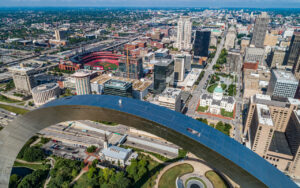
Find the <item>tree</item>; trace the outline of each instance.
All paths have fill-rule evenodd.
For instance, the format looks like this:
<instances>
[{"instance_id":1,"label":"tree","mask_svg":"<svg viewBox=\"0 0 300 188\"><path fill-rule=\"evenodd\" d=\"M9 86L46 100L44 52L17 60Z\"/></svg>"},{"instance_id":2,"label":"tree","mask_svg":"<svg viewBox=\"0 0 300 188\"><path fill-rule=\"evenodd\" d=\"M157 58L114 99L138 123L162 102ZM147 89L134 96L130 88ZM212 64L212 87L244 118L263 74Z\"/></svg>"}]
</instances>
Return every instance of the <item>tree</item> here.
<instances>
[{"instance_id":1,"label":"tree","mask_svg":"<svg viewBox=\"0 0 300 188\"><path fill-rule=\"evenodd\" d=\"M92 166L93 167L90 167L87 175L89 179L91 179L96 175L97 169L96 168Z\"/></svg>"},{"instance_id":2,"label":"tree","mask_svg":"<svg viewBox=\"0 0 300 188\"><path fill-rule=\"evenodd\" d=\"M72 169L72 177L75 178L77 176L78 172L76 169Z\"/></svg>"},{"instance_id":3,"label":"tree","mask_svg":"<svg viewBox=\"0 0 300 188\"><path fill-rule=\"evenodd\" d=\"M97 147L93 145L89 147L88 146L87 151L88 153L92 153L96 151Z\"/></svg>"},{"instance_id":4,"label":"tree","mask_svg":"<svg viewBox=\"0 0 300 188\"><path fill-rule=\"evenodd\" d=\"M18 184L21 178L21 177L16 174L12 174L10 178L9 184L9 188L13 188L17 187Z\"/></svg>"},{"instance_id":5,"label":"tree","mask_svg":"<svg viewBox=\"0 0 300 188\"><path fill-rule=\"evenodd\" d=\"M42 149L36 146L32 146L34 147L30 147L25 150L24 155L24 160L32 162L33 161L40 161L44 159L45 155Z\"/></svg>"},{"instance_id":6,"label":"tree","mask_svg":"<svg viewBox=\"0 0 300 188\"><path fill-rule=\"evenodd\" d=\"M42 187L43 180L46 179L47 175L48 175L48 171L46 170L41 170L39 169L28 175L24 177L20 183L19 182L18 188L35 188Z\"/></svg>"}]
</instances>

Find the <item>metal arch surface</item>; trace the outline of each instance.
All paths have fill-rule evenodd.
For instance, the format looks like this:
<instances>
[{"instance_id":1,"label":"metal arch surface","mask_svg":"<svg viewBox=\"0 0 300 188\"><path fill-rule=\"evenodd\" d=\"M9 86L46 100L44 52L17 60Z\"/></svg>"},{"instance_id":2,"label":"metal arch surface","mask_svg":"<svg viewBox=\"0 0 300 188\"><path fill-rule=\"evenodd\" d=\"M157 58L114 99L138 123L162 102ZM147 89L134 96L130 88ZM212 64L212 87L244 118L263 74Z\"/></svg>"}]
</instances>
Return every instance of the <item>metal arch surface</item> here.
<instances>
[{"instance_id":1,"label":"metal arch surface","mask_svg":"<svg viewBox=\"0 0 300 188\"><path fill-rule=\"evenodd\" d=\"M103 120L116 122L143 130L161 137L193 153L203 160L226 175L242 187L270 187L279 188L284 187L295 188L298 186L286 176L266 161L244 146L220 132L198 121L177 112L149 103L137 100L115 96L95 95L78 96L68 97L50 102L42 107L17 118L0 132L0 187L7 188L11 171L14 161L19 151L29 138L39 131L51 125L65 121L74 120Z\"/></svg>"}]
</instances>

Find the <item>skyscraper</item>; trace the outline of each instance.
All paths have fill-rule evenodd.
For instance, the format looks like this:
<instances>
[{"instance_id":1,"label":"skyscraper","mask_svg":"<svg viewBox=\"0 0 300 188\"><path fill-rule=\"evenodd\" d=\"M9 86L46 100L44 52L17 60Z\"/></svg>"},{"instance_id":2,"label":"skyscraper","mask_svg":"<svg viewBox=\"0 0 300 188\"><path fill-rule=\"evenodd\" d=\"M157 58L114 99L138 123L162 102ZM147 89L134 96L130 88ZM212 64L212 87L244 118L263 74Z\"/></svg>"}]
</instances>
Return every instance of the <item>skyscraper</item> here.
<instances>
[{"instance_id":1,"label":"skyscraper","mask_svg":"<svg viewBox=\"0 0 300 188\"><path fill-rule=\"evenodd\" d=\"M175 46L177 48L180 50L189 50L192 48L191 41L192 25L191 20L189 16L181 16L178 22L177 29L177 40Z\"/></svg>"},{"instance_id":2,"label":"skyscraper","mask_svg":"<svg viewBox=\"0 0 300 188\"><path fill-rule=\"evenodd\" d=\"M119 71L117 75L124 77L128 77L134 79L139 79L143 77L143 71L142 58L138 57L129 57L128 60L129 61L128 64L129 64L128 66L129 70L127 70L127 56L126 58L125 56L120 58L119 67ZM129 75L126 74L130 73L129 74Z\"/></svg>"},{"instance_id":3,"label":"skyscraper","mask_svg":"<svg viewBox=\"0 0 300 188\"><path fill-rule=\"evenodd\" d=\"M261 15L258 16L255 21L254 29L252 38L251 43L252 44L256 46L254 47L263 48L264 46L264 42L268 25L269 21L269 17L267 13L266 12L262 12Z\"/></svg>"},{"instance_id":4,"label":"skyscraper","mask_svg":"<svg viewBox=\"0 0 300 188\"><path fill-rule=\"evenodd\" d=\"M75 78L76 91L77 95L86 95L91 94L90 76L90 73L82 70L82 71L75 72L72 76Z\"/></svg>"},{"instance_id":5,"label":"skyscraper","mask_svg":"<svg viewBox=\"0 0 300 188\"><path fill-rule=\"evenodd\" d=\"M287 60L287 65L293 66L293 72L298 79L300 78L300 60L300 32L294 32L294 34L291 40L290 47L289 45L289 50Z\"/></svg>"},{"instance_id":6,"label":"skyscraper","mask_svg":"<svg viewBox=\"0 0 300 188\"><path fill-rule=\"evenodd\" d=\"M267 92L268 95L270 95L282 97L287 97L294 98L296 91L298 87L298 81L291 72L289 72L282 70L273 69L272 71L272 75L270 80Z\"/></svg>"},{"instance_id":7,"label":"skyscraper","mask_svg":"<svg viewBox=\"0 0 300 188\"><path fill-rule=\"evenodd\" d=\"M182 81L184 80L185 66L185 59L184 55L177 55L174 59L174 80L177 81Z\"/></svg>"},{"instance_id":8,"label":"skyscraper","mask_svg":"<svg viewBox=\"0 0 300 188\"><path fill-rule=\"evenodd\" d=\"M31 93L31 89L35 86L34 74L37 72L32 68L30 67L26 67L22 64L19 65L21 66L14 66L9 68L9 70L12 74L13 76L13 80L17 91L24 92L24 93L29 94Z\"/></svg>"},{"instance_id":9,"label":"skyscraper","mask_svg":"<svg viewBox=\"0 0 300 188\"><path fill-rule=\"evenodd\" d=\"M194 56L197 56L208 57L208 50L210 42L210 38L211 32L207 30L199 30L195 33L194 50Z\"/></svg>"},{"instance_id":10,"label":"skyscraper","mask_svg":"<svg viewBox=\"0 0 300 188\"><path fill-rule=\"evenodd\" d=\"M154 92L156 93L160 93L169 85L173 84L174 78L174 60L168 59L160 59L154 66Z\"/></svg>"},{"instance_id":11,"label":"skyscraper","mask_svg":"<svg viewBox=\"0 0 300 188\"><path fill-rule=\"evenodd\" d=\"M61 40L65 40L67 37L67 30L60 30L56 29L55 32L55 36L56 40L61 41Z\"/></svg>"},{"instance_id":12,"label":"skyscraper","mask_svg":"<svg viewBox=\"0 0 300 188\"><path fill-rule=\"evenodd\" d=\"M298 59L298 57L300 53L300 32L294 32L294 36L293 34L289 48L289 52L288 54L287 65L289 65L294 66L296 63ZM299 64L298 67L299 69Z\"/></svg>"}]
</instances>

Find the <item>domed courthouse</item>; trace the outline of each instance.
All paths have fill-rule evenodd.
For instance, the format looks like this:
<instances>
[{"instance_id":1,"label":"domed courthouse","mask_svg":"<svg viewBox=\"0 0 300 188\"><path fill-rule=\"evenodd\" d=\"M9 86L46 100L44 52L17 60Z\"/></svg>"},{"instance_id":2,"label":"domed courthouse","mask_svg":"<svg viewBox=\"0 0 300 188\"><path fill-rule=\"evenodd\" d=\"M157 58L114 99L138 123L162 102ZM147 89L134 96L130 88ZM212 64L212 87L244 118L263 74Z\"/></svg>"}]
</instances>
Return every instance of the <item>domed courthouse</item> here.
<instances>
[{"instance_id":1,"label":"domed courthouse","mask_svg":"<svg viewBox=\"0 0 300 188\"><path fill-rule=\"evenodd\" d=\"M230 96L224 96L223 93L224 93L222 88L220 84L214 89L214 90L213 94L202 94L200 97L200 107L206 108L206 112L214 114L221 114L221 110L224 109L224 111L229 112L233 112L235 105L236 102L234 98Z\"/></svg>"}]
</instances>

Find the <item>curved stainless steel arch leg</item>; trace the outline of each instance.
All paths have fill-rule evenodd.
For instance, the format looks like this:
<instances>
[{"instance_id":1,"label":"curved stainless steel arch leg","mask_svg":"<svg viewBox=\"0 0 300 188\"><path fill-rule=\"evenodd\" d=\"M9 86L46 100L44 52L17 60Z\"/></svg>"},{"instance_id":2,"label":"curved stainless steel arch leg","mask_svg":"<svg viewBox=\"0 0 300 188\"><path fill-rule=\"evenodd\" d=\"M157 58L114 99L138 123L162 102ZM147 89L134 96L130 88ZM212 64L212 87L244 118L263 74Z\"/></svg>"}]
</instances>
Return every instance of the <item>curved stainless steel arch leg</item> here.
<instances>
[{"instance_id":1,"label":"curved stainless steel arch leg","mask_svg":"<svg viewBox=\"0 0 300 188\"><path fill-rule=\"evenodd\" d=\"M54 124L65 121L74 120L103 120L116 122L143 130L161 137L191 152L225 174L242 187L290 187L288 188L298 187L289 178L263 159L253 152L222 133L198 121L181 114L159 106L152 104L132 99L113 96L86 95L84 96L77 96L56 100L47 104L41 108L30 112L16 119L0 132L0 187L7 188L13 163L19 151L28 139L42 129Z\"/></svg>"}]
</instances>

